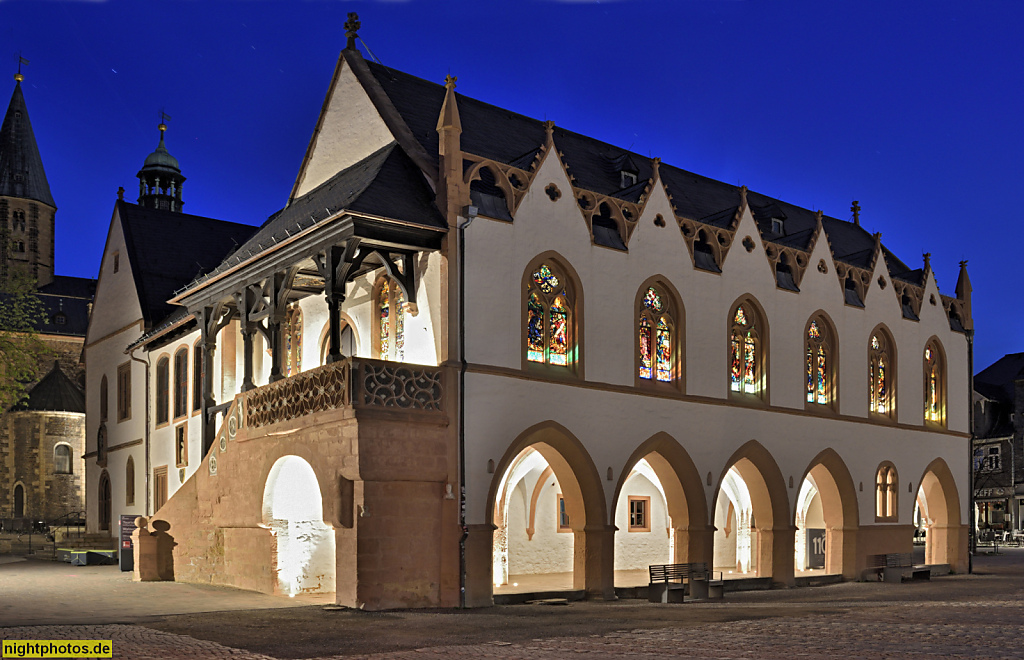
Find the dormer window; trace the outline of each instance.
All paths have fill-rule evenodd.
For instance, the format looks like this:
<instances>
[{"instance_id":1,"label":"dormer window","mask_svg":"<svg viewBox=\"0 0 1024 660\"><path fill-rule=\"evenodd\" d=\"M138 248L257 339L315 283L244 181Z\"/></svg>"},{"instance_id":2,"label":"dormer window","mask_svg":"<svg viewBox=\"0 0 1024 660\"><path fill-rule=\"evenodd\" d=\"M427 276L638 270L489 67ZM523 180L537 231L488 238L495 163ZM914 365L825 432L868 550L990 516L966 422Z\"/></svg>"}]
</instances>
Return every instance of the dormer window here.
<instances>
[{"instance_id":1,"label":"dormer window","mask_svg":"<svg viewBox=\"0 0 1024 660\"><path fill-rule=\"evenodd\" d=\"M636 172L622 171L620 173L620 188L624 189L632 186L636 184L638 180L638 176Z\"/></svg>"},{"instance_id":2,"label":"dormer window","mask_svg":"<svg viewBox=\"0 0 1024 660\"><path fill-rule=\"evenodd\" d=\"M771 220L771 226L773 234L783 235L785 234L784 229L784 221L782 218L773 217Z\"/></svg>"}]
</instances>

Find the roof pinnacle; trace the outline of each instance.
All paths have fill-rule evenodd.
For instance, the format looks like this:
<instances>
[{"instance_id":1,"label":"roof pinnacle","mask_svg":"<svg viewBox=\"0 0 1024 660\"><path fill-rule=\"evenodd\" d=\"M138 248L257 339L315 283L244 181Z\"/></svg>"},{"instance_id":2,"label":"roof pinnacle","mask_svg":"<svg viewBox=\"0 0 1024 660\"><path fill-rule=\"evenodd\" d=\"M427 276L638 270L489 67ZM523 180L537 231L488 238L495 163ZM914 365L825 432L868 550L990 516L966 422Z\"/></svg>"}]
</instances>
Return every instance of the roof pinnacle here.
<instances>
[{"instance_id":1,"label":"roof pinnacle","mask_svg":"<svg viewBox=\"0 0 1024 660\"><path fill-rule=\"evenodd\" d=\"M861 208L858 201L854 200L851 205L851 209L854 224L858 226L860 225L860 220L859 216Z\"/></svg>"},{"instance_id":2,"label":"roof pinnacle","mask_svg":"<svg viewBox=\"0 0 1024 660\"><path fill-rule=\"evenodd\" d=\"M346 50L356 50L355 40L358 38L357 32L361 26L357 12L348 12L348 19L344 25L346 32L347 41Z\"/></svg>"}]
</instances>

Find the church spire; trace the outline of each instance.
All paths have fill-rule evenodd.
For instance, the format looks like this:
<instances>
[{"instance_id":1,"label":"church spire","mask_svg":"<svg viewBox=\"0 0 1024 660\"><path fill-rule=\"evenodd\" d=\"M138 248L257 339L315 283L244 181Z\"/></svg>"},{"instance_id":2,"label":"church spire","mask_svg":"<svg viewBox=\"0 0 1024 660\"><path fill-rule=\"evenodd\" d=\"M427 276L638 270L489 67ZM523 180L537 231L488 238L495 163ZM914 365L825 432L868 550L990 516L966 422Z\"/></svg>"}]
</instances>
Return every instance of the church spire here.
<instances>
[{"instance_id":1,"label":"church spire","mask_svg":"<svg viewBox=\"0 0 1024 660\"><path fill-rule=\"evenodd\" d=\"M160 116L161 122L158 127L160 137L156 150L147 157L142 168L137 175L140 181L140 194L138 200L138 205L149 208L181 212L183 204L182 195L182 186L186 178L182 175L178 161L168 151L165 145L164 136L167 129L166 121L171 117L161 110Z\"/></svg>"},{"instance_id":2,"label":"church spire","mask_svg":"<svg viewBox=\"0 0 1024 660\"><path fill-rule=\"evenodd\" d=\"M4 196L37 201L51 207L56 208L45 173L33 130L29 118L21 86L22 74L15 74L16 84L9 106L0 127L0 196Z\"/></svg>"}]
</instances>

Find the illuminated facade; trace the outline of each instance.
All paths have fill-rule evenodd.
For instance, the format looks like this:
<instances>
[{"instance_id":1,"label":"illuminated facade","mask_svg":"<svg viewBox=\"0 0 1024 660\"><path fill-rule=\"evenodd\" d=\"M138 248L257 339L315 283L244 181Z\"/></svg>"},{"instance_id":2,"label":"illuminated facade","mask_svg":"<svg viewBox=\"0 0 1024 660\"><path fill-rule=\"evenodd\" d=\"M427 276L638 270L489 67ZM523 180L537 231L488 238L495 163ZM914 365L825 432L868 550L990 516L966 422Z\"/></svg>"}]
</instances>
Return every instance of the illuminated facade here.
<instances>
[{"instance_id":1,"label":"illuminated facade","mask_svg":"<svg viewBox=\"0 0 1024 660\"><path fill-rule=\"evenodd\" d=\"M174 537L174 579L227 584L277 593L334 591L338 603L373 608L491 604L496 594L544 581L610 598L617 580L632 580L651 563L704 560L729 573L790 585L804 569L859 579L870 554L911 551L916 501L927 503L927 561L966 570L966 480L961 468L968 435L967 371L970 288L963 268L954 297L940 294L930 264L911 270L855 221L842 221L698 175L457 94L453 77L438 85L366 61L358 54L350 21L350 44L343 50L289 202L246 241L172 295L178 321L156 324L132 341L139 355L174 356L179 344L200 350L198 413L189 431L189 465L147 524ZM291 507L281 502L282 480L317 488L321 506ZM875 482L883 463L900 475L878 516ZM319 541L295 547L298 528Z\"/></svg>"}]
</instances>

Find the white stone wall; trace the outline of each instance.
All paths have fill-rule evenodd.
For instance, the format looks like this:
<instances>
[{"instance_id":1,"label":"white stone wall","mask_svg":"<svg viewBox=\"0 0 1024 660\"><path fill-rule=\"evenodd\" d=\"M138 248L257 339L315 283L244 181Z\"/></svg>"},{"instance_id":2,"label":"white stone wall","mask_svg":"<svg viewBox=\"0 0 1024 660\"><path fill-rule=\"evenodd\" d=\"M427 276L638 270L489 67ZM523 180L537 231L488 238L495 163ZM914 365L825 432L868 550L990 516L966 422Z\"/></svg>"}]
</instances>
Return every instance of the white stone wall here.
<instances>
[{"instance_id":1,"label":"white stone wall","mask_svg":"<svg viewBox=\"0 0 1024 660\"><path fill-rule=\"evenodd\" d=\"M625 483L617 503L614 523L618 530L615 535L615 570L647 569L651 564L671 563L672 559L670 552L670 523L663 494L660 489L643 475L633 474ZM629 526L629 496L650 497L650 531L630 531Z\"/></svg>"},{"instance_id":2,"label":"white stone wall","mask_svg":"<svg viewBox=\"0 0 1024 660\"><path fill-rule=\"evenodd\" d=\"M508 524L509 574L513 580L516 575L572 572L574 535L571 531L558 531L558 519L557 498L562 489L552 474L548 476L537 499L534 520L534 533L532 539L528 537L527 530L529 523L529 509L537 474L520 481L509 502Z\"/></svg>"},{"instance_id":3,"label":"white stone wall","mask_svg":"<svg viewBox=\"0 0 1024 660\"><path fill-rule=\"evenodd\" d=\"M936 432L923 426L923 350L930 336L939 338L946 356L948 429L959 434L967 434L967 346L965 337L950 330L941 305L930 306L928 297L939 294L933 277L927 281L920 322L904 320L892 285L879 289L878 276L889 278L879 258L864 310L847 306L824 235L817 243L798 293L778 289L750 213L744 214L720 275L695 270L663 189L657 185L625 253L593 246L561 165L554 157L545 159L512 224L480 218L467 231L467 362L483 366L466 375L468 523L486 522L487 494L492 477L485 469L488 460L499 461L515 438L535 424L552 420L566 427L582 442L601 476L610 467L617 480L634 449L657 432L667 432L687 450L702 477L711 472L712 486L701 480L709 507L730 455L751 438L766 446L786 478L798 482L814 457L826 447L837 451L858 483L869 484L858 496L861 524L874 524L871 481L881 460L891 460L899 470L902 488L916 489L928 463L942 457L958 480L962 520L966 520L967 486L962 468L966 439L953 433ZM505 372L522 370L522 280L527 263L546 251L556 251L578 273L583 323L582 368L585 378L563 384L508 377ZM685 400L645 395L634 386L634 302L642 281L660 274L681 293L685 316ZM764 309L769 330L767 409L758 409L729 403L727 329L730 307L742 295L753 295ZM837 326L839 367L839 416L805 411L804 329L811 316L822 309ZM883 322L895 338L898 425L868 422L867 350L871 331ZM910 522L913 497L900 497L900 522ZM602 481L609 513L616 481ZM563 193L554 203L542 191L553 182ZM752 236L758 245L750 254L740 245L745 236ZM668 219L667 227L657 227L652 220L657 213ZM817 272L817 261L824 260L828 273ZM792 513L796 492L793 488L789 504Z\"/></svg>"}]
</instances>

